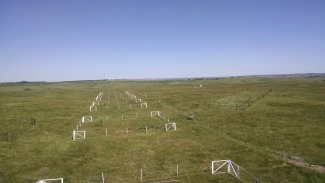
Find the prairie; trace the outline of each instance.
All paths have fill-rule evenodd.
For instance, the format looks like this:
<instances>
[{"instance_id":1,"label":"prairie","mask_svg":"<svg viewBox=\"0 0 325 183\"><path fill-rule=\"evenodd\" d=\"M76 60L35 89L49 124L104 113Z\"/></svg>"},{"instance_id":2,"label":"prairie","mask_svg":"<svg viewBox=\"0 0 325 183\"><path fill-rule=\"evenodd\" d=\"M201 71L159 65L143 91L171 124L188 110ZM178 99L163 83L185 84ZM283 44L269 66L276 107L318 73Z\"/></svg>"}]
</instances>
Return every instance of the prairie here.
<instances>
[{"instance_id":1,"label":"prairie","mask_svg":"<svg viewBox=\"0 0 325 183\"><path fill-rule=\"evenodd\" d=\"M101 182L102 172L106 182L141 182L141 169L143 182L154 182L176 180L180 182L256 182L252 175L262 182L276 183L281 182L313 182L318 183L325 182L324 166L325 162L325 77L276 77L272 78L254 77L240 77L206 80L95 81L64 82L52 83L21 83L0 85L0 182L36 182L41 179L63 177L65 182ZM211 174L211 164L212 160L231 160L242 168L240 180L228 174ZM72 140L72 131L78 127L79 130L86 130L86 139ZM101 91L103 94L96 111L89 111L90 106ZM141 108L139 103L127 95L126 91L147 102L148 107ZM177 131L165 131L165 125L168 121L177 123ZM80 124L81 116L93 116L93 122ZM161 111L161 116L150 117L151 111ZM35 124L30 120L34 118Z\"/></svg>"}]
</instances>

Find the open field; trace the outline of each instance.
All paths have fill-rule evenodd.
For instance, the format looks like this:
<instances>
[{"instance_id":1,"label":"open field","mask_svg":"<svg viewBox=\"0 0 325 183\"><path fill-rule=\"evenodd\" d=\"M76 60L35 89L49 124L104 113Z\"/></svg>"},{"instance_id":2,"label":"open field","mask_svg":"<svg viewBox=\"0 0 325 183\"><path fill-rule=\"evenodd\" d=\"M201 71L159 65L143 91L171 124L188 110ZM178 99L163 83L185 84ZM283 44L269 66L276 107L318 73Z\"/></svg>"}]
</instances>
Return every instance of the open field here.
<instances>
[{"instance_id":1,"label":"open field","mask_svg":"<svg viewBox=\"0 0 325 183\"><path fill-rule=\"evenodd\" d=\"M89 81L77 82L0 84L0 182L8 183L33 182L45 178L64 177L64 182L71 183L101 182L101 174L104 174L105 182L140 182L141 168L143 172L143 182L154 182L172 180L179 180L179 182L240 182L228 174L211 175L211 161L229 159L245 169L241 174L243 182L255 182L246 172L250 173L263 182L275 183L284 182L325 182L325 77L296 78L282 77L269 78L255 77L241 77L212 80L118 81ZM80 129L86 131L86 139L73 141L71 135L83 116L93 116L93 123L84 123ZM100 92L104 92L97 111L89 111L89 107ZM143 108L126 94L126 90L148 103L148 108ZM177 131L165 131L165 124L168 119L177 123ZM164 114L159 118L150 116L150 111L160 111ZM179 168L179 176L175 177L177 164ZM30 117L35 117L35 124L31 123ZM191 112L195 118L190 119Z\"/></svg>"}]
</instances>

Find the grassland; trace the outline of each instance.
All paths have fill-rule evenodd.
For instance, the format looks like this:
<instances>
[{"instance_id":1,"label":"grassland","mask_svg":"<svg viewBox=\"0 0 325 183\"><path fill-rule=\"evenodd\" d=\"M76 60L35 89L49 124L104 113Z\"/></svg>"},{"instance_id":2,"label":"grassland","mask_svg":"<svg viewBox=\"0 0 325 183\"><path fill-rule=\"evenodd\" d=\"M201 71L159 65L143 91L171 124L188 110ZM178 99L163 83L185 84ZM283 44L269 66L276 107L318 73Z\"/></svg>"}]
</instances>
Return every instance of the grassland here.
<instances>
[{"instance_id":1,"label":"grassland","mask_svg":"<svg viewBox=\"0 0 325 183\"><path fill-rule=\"evenodd\" d=\"M239 182L228 174L210 175L211 160L230 159L264 182L276 183L283 182L325 182L324 166L325 162L325 77L297 78L282 77L278 78L242 77L215 80L120 81L101 81L49 83L36 83L4 84L0 85L0 182L8 183L33 182L45 178L64 177L65 182L72 183L100 182L102 172L105 176L105 182L140 182L140 172L142 168L144 182L150 182L176 179L182 182ZM93 115L94 122L83 125L81 130L86 130L87 136L85 140L72 141L71 133L84 115ZM150 118L150 111L163 111L165 119L169 118L177 123L177 131L166 132L164 128L165 120L156 117ZM141 108L124 93L129 91L148 103L148 108ZM100 91L104 93L97 112L90 112L89 107ZM33 126L29 120L30 115L37 120ZM179 168L179 178L175 177L177 164ZM191 112L194 116L193 121L187 118ZM249 180L244 173L243 180ZM144 133L147 125L148 133ZM127 117L122 119L122 114Z\"/></svg>"}]
</instances>

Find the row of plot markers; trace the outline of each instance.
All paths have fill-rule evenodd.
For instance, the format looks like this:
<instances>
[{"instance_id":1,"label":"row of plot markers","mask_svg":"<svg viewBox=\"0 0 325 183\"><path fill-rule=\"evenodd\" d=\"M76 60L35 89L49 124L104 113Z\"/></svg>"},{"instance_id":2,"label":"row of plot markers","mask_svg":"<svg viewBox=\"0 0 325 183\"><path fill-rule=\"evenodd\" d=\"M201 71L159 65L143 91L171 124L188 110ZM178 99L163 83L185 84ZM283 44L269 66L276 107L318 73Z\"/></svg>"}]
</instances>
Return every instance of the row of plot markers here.
<instances>
[{"instance_id":1,"label":"row of plot markers","mask_svg":"<svg viewBox=\"0 0 325 183\"><path fill-rule=\"evenodd\" d=\"M78 125L77 123L76 129L73 130L72 134L72 138L73 140L80 139L85 139L86 137L86 132L84 129L83 131L79 130L79 126L80 127L85 123L94 121L92 116L83 116L81 119L81 120ZM91 111L97 111L97 106L99 105L101 100L102 100L103 92L101 92L96 96L95 100L92 103L89 109L91 113Z\"/></svg>"},{"instance_id":2,"label":"row of plot markers","mask_svg":"<svg viewBox=\"0 0 325 183\"><path fill-rule=\"evenodd\" d=\"M103 95L103 92L101 92L96 96L95 100L94 100L89 108L89 111L97 111L97 106L99 105Z\"/></svg>"},{"instance_id":3,"label":"row of plot markers","mask_svg":"<svg viewBox=\"0 0 325 183\"><path fill-rule=\"evenodd\" d=\"M131 100L135 100L136 103L140 103L141 108L146 107L147 109L148 105L147 102L143 101L142 99L138 99L137 96L128 91L126 91L125 93L129 98L130 96ZM165 130L167 131L172 130L176 131L176 123L174 122L170 122L168 117L168 123L165 124ZM165 120L165 119L162 112L158 111L151 111L150 116L152 117L156 116L164 120ZM122 119L125 119L125 117L122 113ZM147 126L146 128L146 133L147 131ZM137 117L137 114L136 115Z\"/></svg>"},{"instance_id":4,"label":"row of plot markers","mask_svg":"<svg viewBox=\"0 0 325 183\"><path fill-rule=\"evenodd\" d=\"M134 99L136 103L139 103L141 108L146 107L147 109L148 105L147 102L143 101L142 99L138 99L136 95L133 94L128 91L126 91L125 94L129 97L130 97L132 101Z\"/></svg>"}]
</instances>

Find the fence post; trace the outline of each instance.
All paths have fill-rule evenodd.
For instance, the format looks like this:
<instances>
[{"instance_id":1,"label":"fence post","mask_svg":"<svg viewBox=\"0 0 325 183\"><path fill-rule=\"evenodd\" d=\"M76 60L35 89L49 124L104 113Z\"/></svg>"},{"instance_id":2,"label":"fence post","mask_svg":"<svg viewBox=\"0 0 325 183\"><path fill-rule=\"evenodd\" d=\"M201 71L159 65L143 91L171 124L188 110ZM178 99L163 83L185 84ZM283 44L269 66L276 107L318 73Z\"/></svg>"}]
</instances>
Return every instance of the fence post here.
<instances>
[{"instance_id":1,"label":"fence post","mask_svg":"<svg viewBox=\"0 0 325 183\"><path fill-rule=\"evenodd\" d=\"M75 140L75 130L73 130L73 140Z\"/></svg>"},{"instance_id":2,"label":"fence post","mask_svg":"<svg viewBox=\"0 0 325 183\"><path fill-rule=\"evenodd\" d=\"M108 133L108 129L106 127L106 137Z\"/></svg>"},{"instance_id":3,"label":"fence post","mask_svg":"<svg viewBox=\"0 0 325 183\"><path fill-rule=\"evenodd\" d=\"M141 178L140 176L141 182L143 182L143 171L141 167Z\"/></svg>"},{"instance_id":4,"label":"fence post","mask_svg":"<svg viewBox=\"0 0 325 183\"><path fill-rule=\"evenodd\" d=\"M104 177L104 173L102 171L102 183L105 183Z\"/></svg>"},{"instance_id":5,"label":"fence post","mask_svg":"<svg viewBox=\"0 0 325 183\"><path fill-rule=\"evenodd\" d=\"M146 133L147 135L147 130L148 130L146 125Z\"/></svg>"}]
</instances>

